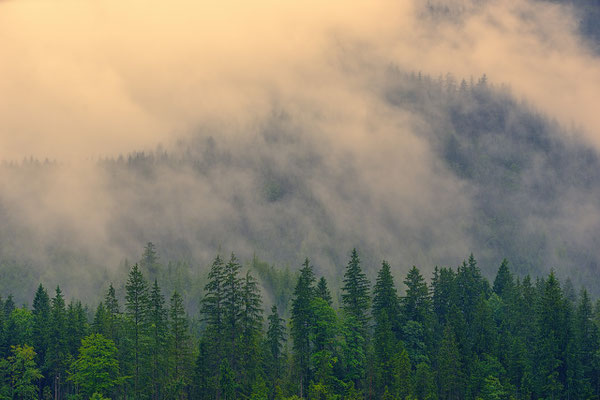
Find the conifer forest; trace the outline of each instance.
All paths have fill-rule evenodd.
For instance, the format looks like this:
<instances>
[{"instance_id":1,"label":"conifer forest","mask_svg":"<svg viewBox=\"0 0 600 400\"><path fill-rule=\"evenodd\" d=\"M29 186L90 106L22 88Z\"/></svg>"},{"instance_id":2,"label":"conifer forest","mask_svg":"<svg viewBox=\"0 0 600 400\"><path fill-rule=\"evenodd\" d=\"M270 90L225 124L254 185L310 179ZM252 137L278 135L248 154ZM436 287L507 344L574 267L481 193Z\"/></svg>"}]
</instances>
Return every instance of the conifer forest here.
<instances>
[{"instance_id":1,"label":"conifer forest","mask_svg":"<svg viewBox=\"0 0 600 400\"><path fill-rule=\"evenodd\" d=\"M600 0L0 0L0 400L600 400Z\"/></svg>"},{"instance_id":2,"label":"conifer forest","mask_svg":"<svg viewBox=\"0 0 600 400\"><path fill-rule=\"evenodd\" d=\"M395 281L392 265L383 260L374 282L366 278L357 249L351 251L339 292L332 292L326 279L316 275L310 259L306 259L288 287L279 271L267 269L257 260L243 267L235 255L214 257L199 305L198 315L187 314L181 294L176 289L166 294L158 280L148 281L152 264L157 267L154 244L148 243L142 263L131 266L122 291L110 284L100 302L94 308L73 298L67 302L59 286L50 290L39 284L31 307L16 305L10 295L0 303L1 353L1 394L3 398L118 399L440 399L594 399L600 393L600 300L595 304L586 289L576 292L570 280L561 283L553 272L543 277L515 277L507 260L502 261L492 282L483 277L473 254L456 268L436 267L428 280L414 265L399 283ZM289 304L265 306L260 280L255 276L268 270Z\"/></svg>"}]
</instances>

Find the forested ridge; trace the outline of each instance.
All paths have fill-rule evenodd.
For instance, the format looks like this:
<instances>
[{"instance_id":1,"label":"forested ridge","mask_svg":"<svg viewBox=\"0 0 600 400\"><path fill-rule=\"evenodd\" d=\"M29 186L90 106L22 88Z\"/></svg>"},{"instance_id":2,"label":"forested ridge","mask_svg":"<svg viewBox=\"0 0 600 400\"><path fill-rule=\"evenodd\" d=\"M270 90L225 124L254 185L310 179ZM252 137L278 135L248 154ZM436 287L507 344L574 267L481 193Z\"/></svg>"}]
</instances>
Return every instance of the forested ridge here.
<instances>
[{"instance_id":1,"label":"forested ridge","mask_svg":"<svg viewBox=\"0 0 600 400\"><path fill-rule=\"evenodd\" d=\"M600 301L595 305L584 288L577 294L569 280L561 284L553 272L543 278L515 277L506 259L502 262L492 283L483 277L473 254L457 268L437 267L428 283L417 267L412 267L400 285L394 282L392 266L383 260L374 283L367 279L357 250L351 251L339 293L332 293L325 278L316 276L309 258L293 278L293 290L280 282L275 286L253 276L260 269L243 266L234 255L214 257L200 297L190 300L199 303L198 313L186 313L184 297L176 290L165 293L156 279L149 282L146 277L157 274L148 263L135 264L129 271L123 291L110 284L101 302L92 308L75 299L67 301L59 286L50 291L40 283L31 306L16 307L11 294L0 302L0 397L16 399L249 399L597 399L600 392ZM264 287L281 287L272 306L264 310ZM262 268L261 276L284 277ZM150 242L145 255L156 256Z\"/></svg>"}]
</instances>

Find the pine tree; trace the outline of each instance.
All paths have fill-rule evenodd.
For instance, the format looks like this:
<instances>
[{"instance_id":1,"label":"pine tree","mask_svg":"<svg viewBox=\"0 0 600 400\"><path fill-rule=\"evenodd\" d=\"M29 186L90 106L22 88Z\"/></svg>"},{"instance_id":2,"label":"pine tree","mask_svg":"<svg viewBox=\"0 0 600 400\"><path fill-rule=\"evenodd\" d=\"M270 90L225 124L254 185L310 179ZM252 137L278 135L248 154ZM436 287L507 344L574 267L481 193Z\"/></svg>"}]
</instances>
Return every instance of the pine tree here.
<instances>
[{"instance_id":1,"label":"pine tree","mask_svg":"<svg viewBox=\"0 0 600 400\"><path fill-rule=\"evenodd\" d=\"M415 321L425 326L430 310L431 304L428 287L418 269L414 265L409 272L404 282L407 287L406 295L401 299L403 316L406 321Z\"/></svg>"},{"instance_id":2,"label":"pine tree","mask_svg":"<svg viewBox=\"0 0 600 400\"><path fill-rule=\"evenodd\" d=\"M159 259L157 252L156 247L152 242L148 242L144 248L143 254L139 264L140 268L145 271L152 277L156 277L157 274L160 268Z\"/></svg>"},{"instance_id":3,"label":"pine tree","mask_svg":"<svg viewBox=\"0 0 600 400\"><path fill-rule=\"evenodd\" d=\"M190 345L189 322L186 315L181 295L176 291L172 295L170 302L169 321L171 344L171 354L173 369L173 375L171 379L171 384L172 388L171 393L174 398L184 399L184 388L189 384Z\"/></svg>"},{"instance_id":4,"label":"pine tree","mask_svg":"<svg viewBox=\"0 0 600 400\"><path fill-rule=\"evenodd\" d=\"M355 386L359 387L362 379L365 375L366 369L366 352L369 318L370 301L369 292L369 282L362 270L360 266L360 261L356 249L353 249L344 277L344 285L342 288L342 306L344 313L344 326L345 342L350 349L354 349L353 354L355 354L347 372L354 382Z\"/></svg>"},{"instance_id":5,"label":"pine tree","mask_svg":"<svg viewBox=\"0 0 600 400\"><path fill-rule=\"evenodd\" d=\"M269 380L273 385L273 390L279 382L282 374L282 351L285 340L285 329L284 320L279 315L276 304L271 307L271 313L268 317L268 327L266 337L266 344L269 362L268 374Z\"/></svg>"},{"instance_id":6,"label":"pine tree","mask_svg":"<svg viewBox=\"0 0 600 400\"><path fill-rule=\"evenodd\" d=\"M241 328L240 324L242 304L242 281L239 275L241 266L232 252L230 260L224 267L223 296L223 309L224 313L226 349L228 361L228 366L233 372L235 376L239 370L239 353Z\"/></svg>"},{"instance_id":7,"label":"pine tree","mask_svg":"<svg viewBox=\"0 0 600 400\"><path fill-rule=\"evenodd\" d=\"M203 382L198 389L200 397L221 399L222 393L220 385L220 368L226 355L225 350L226 322L225 301L225 283L226 275L225 266L220 256L217 256L213 262L208 277L208 283L204 286L205 294L201 302L201 308L202 320L206 323L206 327L200 343L200 350L196 366L197 374L199 370L208 375L199 375Z\"/></svg>"},{"instance_id":8,"label":"pine tree","mask_svg":"<svg viewBox=\"0 0 600 400\"><path fill-rule=\"evenodd\" d=\"M374 348L376 360L376 369L377 375L376 380L378 393L380 393L393 381L393 372L392 363L397 341L400 336L400 325L398 319L399 306L397 294L389 264L384 260L381 268L378 273L376 282L373 293L373 304L372 313L374 320Z\"/></svg>"},{"instance_id":9,"label":"pine tree","mask_svg":"<svg viewBox=\"0 0 600 400\"><path fill-rule=\"evenodd\" d=\"M536 390L539 396L554 398L560 398L566 383L565 364L565 355L567 343L567 338L566 334L568 330L565 303L560 285L552 271L547 280L540 283L541 292L537 309L536 356L536 375L537 379Z\"/></svg>"},{"instance_id":10,"label":"pine tree","mask_svg":"<svg viewBox=\"0 0 600 400\"><path fill-rule=\"evenodd\" d=\"M576 388L573 394L579 398L588 398L592 397L594 385L597 384L597 376L596 368L594 364L597 349L599 348L599 335L598 328L593 322L592 304L586 290L582 290L579 299L574 319L574 323L573 348L578 366L579 373L575 376L575 384Z\"/></svg>"},{"instance_id":11,"label":"pine tree","mask_svg":"<svg viewBox=\"0 0 600 400\"><path fill-rule=\"evenodd\" d=\"M71 301L67 308L67 333L69 352L75 358L81 345L81 340L87 335L88 325L86 311L80 301Z\"/></svg>"},{"instance_id":12,"label":"pine tree","mask_svg":"<svg viewBox=\"0 0 600 400\"><path fill-rule=\"evenodd\" d=\"M247 271L242 283L241 292L241 305L240 320L239 324L241 328L240 358L241 381L246 392L251 391L252 385L259 377L259 360L261 352L260 348L262 337L263 316L262 301L260 291L257 280Z\"/></svg>"},{"instance_id":13,"label":"pine tree","mask_svg":"<svg viewBox=\"0 0 600 400\"><path fill-rule=\"evenodd\" d=\"M126 285L126 302L125 307L129 322L130 327L129 334L132 344L133 360L133 395L135 399L139 399L143 390L141 380L143 372L142 368L146 357L147 346L149 305L148 288L146 281L136 263L131 270Z\"/></svg>"},{"instance_id":14,"label":"pine tree","mask_svg":"<svg viewBox=\"0 0 600 400\"><path fill-rule=\"evenodd\" d=\"M332 299L331 294L328 287L326 279L323 277L321 277L318 282L316 288L316 296L321 298L326 301L329 306L333 305L332 304Z\"/></svg>"},{"instance_id":15,"label":"pine tree","mask_svg":"<svg viewBox=\"0 0 600 400\"><path fill-rule=\"evenodd\" d=\"M149 335L149 347L151 355L151 372L153 385L152 388L152 398L156 400L162 397L166 366L166 357L168 341L167 335L168 331L167 311L165 308L165 301L156 278L149 294L149 305L148 322L150 330Z\"/></svg>"},{"instance_id":16,"label":"pine tree","mask_svg":"<svg viewBox=\"0 0 600 400\"><path fill-rule=\"evenodd\" d=\"M46 356L50 339L50 298L45 288L40 284L37 289L33 303L33 346L36 351L36 364L44 368L46 364ZM38 397L41 397L43 389L49 382L42 377L39 382L39 390ZM47 371L42 371L45 376Z\"/></svg>"},{"instance_id":17,"label":"pine tree","mask_svg":"<svg viewBox=\"0 0 600 400\"><path fill-rule=\"evenodd\" d=\"M315 296L315 290L314 286L315 278L312 267L307 257L304 263L299 276L292 301L291 312L291 336L293 340L294 361L300 384L300 398L306 393L311 376L310 366L311 350L310 334L312 329L313 314L312 309L312 302Z\"/></svg>"},{"instance_id":18,"label":"pine tree","mask_svg":"<svg viewBox=\"0 0 600 400\"><path fill-rule=\"evenodd\" d=\"M463 398L462 381L462 368L460 360L459 350L451 327L448 323L445 328L443 337L438 354L438 375L440 400L454 400Z\"/></svg>"},{"instance_id":19,"label":"pine tree","mask_svg":"<svg viewBox=\"0 0 600 400\"><path fill-rule=\"evenodd\" d=\"M360 261L356 249L353 249L344 277L342 291L342 298L343 308L346 313L352 316L356 319L363 329L368 325L368 311L370 306L369 289L369 282L362 270L360 266Z\"/></svg>"},{"instance_id":20,"label":"pine tree","mask_svg":"<svg viewBox=\"0 0 600 400\"><path fill-rule=\"evenodd\" d=\"M66 378L67 363L69 352L67 334L67 321L65 304L61 289L57 285L55 296L51 301L50 328L50 337L48 349L46 357L46 370L53 381L52 386L53 386L55 398L62 398L62 384Z\"/></svg>"},{"instance_id":21,"label":"pine tree","mask_svg":"<svg viewBox=\"0 0 600 400\"><path fill-rule=\"evenodd\" d=\"M495 279L493 285L493 292L497 294L501 298L506 299L512 292L514 288L514 280L512 275L508 267L508 261L504 258L499 268Z\"/></svg>"}]
</instances>

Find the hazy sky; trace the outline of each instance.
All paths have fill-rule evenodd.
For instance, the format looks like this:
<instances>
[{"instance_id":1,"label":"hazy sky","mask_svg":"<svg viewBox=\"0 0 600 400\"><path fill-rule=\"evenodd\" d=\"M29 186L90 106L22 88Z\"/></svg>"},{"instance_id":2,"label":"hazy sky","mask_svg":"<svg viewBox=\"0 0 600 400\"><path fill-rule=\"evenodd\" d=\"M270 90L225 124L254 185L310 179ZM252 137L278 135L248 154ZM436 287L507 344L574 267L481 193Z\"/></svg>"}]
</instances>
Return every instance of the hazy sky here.
<instances>
[{"instance_id":1,"label":"hazy sky","mask_svg":"<svg viewBox=\"0 0 600 400\"><path fill-rule=\"evenodd\" d=\"M276 105L285 104L288 108L307 111L313 119L316 104L321 115L343 118L363 113L370 103L376 81L370 72L382 65L393 63L407 70L424 71L435 76L449 72L460 78L487 74L492 82L508 84L519 97L523 97L564 124L583 127L589 139L600 146L600 113L596 112L600 94L600 60L580 45L569 10L556 5L518 0L492 0L481 2L443 0L299 1L258 0L254 1L225 0L218 2L182 0L170 1L10 0L0 4L0 159L17 160L29 156L77 160L164 145L208 122L245 126L259 120ZM364 132L359 129L349 137L358 140ZM426 9L439 10L433 17Z\"/></svg>"}]
</instances>

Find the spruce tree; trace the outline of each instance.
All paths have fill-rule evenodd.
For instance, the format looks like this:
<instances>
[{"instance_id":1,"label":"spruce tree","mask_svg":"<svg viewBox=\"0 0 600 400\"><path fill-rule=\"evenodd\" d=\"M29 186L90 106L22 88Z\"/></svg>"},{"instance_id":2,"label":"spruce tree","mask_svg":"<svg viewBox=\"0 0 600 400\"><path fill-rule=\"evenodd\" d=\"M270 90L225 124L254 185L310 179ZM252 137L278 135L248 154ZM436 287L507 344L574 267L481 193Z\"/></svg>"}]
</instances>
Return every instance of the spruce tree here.
<instances>
[{"instance_id":1,"label":"spruce tree","mask_svg":"<svg viewBox=\"0 0 600 400\"><path fill-rule=\"evenodd\" d=\"M369 288L369 282L366 276L361 269L360 262L356 249L353 249L351 255L344 277L342 291L342 305L345 312L354 317L363 329L367 326L369 318L368 313L370 305Z\"/></svg>"},{"instance_id":2,"label":"spruce tree","mask_svg":"<svg viewBox=\"0 0 600 400\"><path fill-rule=\"evenodd\" d=\"M167 311L165 307L165 301L156 278L149 294L148 324L150 329L149 336L149 348L151 356L152 398L156 400L163 397L163 388L165 377L167 351L168 339L168 330Z\"/></svg>"},{"instance_id":3,"label":"spruce tree","mask_svg":"<svg viewBox=\"0 0 600 400\"><path fill-rule=\"evenodd\" d=\"M428 287L418 269L414 265L409 272L404 282L407 288L405 296L401 298L403 316L405 321L414 321L419 323L425 325L430 312L431 302Z\"/></svg>"},{"instance_id":4,"label":"spruce tree","mask_svg":"<svg viewBox=\"0 0 600 400\"><path fill-rule=\"evenodd\" d=\"M291 309L291 336L293 340L293 346L294 360L299 383L299 393L301 398L307 392L308 386L311 376L310 364L311 354L311 348L310 335L313 325L313 316L312 303L315 296L315 290L314 286L315 278L313 270L308 258L304 261L294 292Z\"/></svg>"},{"instance_id":5,"label":"spruce tree","mask_svg":"<svg viewBox=\"0 0 600 400\"><path fill-rule=\"evenodd\" d=\"M141 380L143 376L143 368L147 353L149 301L148 292L148 285L143 275L136 264L131 270L126 285L126 305L125 303L126 314L129 319L129 336L132 344L133 360L133 395L136 400L142 397L143 388Z\"/></svg>"},{"instance_id":6,"label":"spruce tree","mask_svg":"<svg viewBox=\"0 0 600 400\"><path fill-rule=\"evenodd\" d=\"M50 328L49 344L46 359L46 368L45 368L52 380L52 387L54 391L55 398L62 398L62 383L66 380L67 361L69 357L69 353L67 333L67 321L65 303L60 287L57 286L55 294L51 301Z\"/></svg>"},{"instance_id":7,"label":"spruce tree","mask_svg":"<svg viewBox=\"0 0 600 400\"><path fill-rule=\"evenodd\" d=\"M239 349L241 381L245 391L250 393L253 382L259 378L261 346L262 335L263 317L262 301L260 291L257 281L248 270L243 279L241 289L241 301L240 322L241 341Z\"/></svg>"},{"instance_id":8,"label":"spruce tree","mask_svg":"<svg viewBox=\"0 0 600 400\"><path fill-rule=\"evenodd\" d=\"M443 337L438 354L437 364L440 400L457 400L463 398L463 376L458 345L457 345L454 334L449 323L444 329Z\"/></svg>"},{"instance_id":9,"label":"spruce tree","mask_svg":"<svg viewBox=\"0 0 600 400\"><path fill-rule=\"evenodd\" d=\"M321 298L326 301L326 302L330 307L332 304L332 299L331 294L328 287L326 279L323 277L321 277L318 282L316 288L316 296Z\"/></svg>"},{"instance_id":10,"label":"spruce tree","mask_svg":"<svg viewBox=\"0 0 600 400\"><path fill-rule=\"evenodd\" d=\"M381 268L378 273L376 282L373 293L373 304L372 313L374 321L374 348L376 360L376 384L378 393L384 391L386 386L389 386L393 379L393 370L392 363L397 341L400 335L400 325L398 319L399 306L397 294L389 264L384 260Z\"/></svg>"},{"instance_id":11,"label":"spruce tree","mask_svg":"<svg viewBox=\"0 0 600 400\"><path fill-rule=\"evenodd\" d=\"M269 364L268 369L268 376L273 385L273 390L277 384L278 384L282 374L282 351L285 340L285 329L284 320L279 315L276 304L271 307L271 313L268 317L268 325L266 337L266 344L268 355Z\"/></svg>"},{"instance_id":12,"label":"spruce tree","mask_svg":"<svg viewBox=\"0 0 600 400\"><path fill-rule=\"evenodd\" d=\"M172 388L171 393L173 397L182 399L185 393L184 389L189 383L189 358L191 354L190 349L190 345L189 322L186 315L181 295L176 290L172 296L170 302L169 321L171 344L172 373L171 384Z\"/></svg>"},{"instance_id":13,"label":"spruce tree","mask_svg":"<svg viewBox=\"0 0 600 400\"><path fill-rule=\"evenodd\" d=\"M47 372L43 369L46 365L46 356L50 339L50 316L51 312L50 307L50 298L45 288L40 284L37 289L33 303L33 308L32 312L33 316L33 346L36 352L36 364L42 368L42 372L44 376L47 376ZM39 391L38 396L40 398L44 387L50 383L42 378L39 382Z\"/></svg>"}]
</instances>

